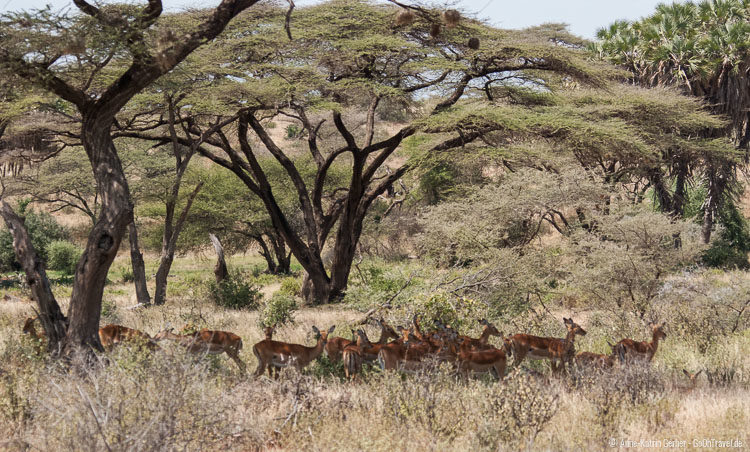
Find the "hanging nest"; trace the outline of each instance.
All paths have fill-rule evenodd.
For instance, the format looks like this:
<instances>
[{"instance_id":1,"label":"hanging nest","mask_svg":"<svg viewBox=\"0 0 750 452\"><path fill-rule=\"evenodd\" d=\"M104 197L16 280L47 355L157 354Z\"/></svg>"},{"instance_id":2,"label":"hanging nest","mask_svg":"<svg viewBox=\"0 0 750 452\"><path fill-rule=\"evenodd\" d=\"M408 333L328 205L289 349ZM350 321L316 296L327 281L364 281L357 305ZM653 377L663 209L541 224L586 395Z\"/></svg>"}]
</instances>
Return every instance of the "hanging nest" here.
<instances>
[{"instance_id":1,"label":"hanging nest","mask_svg":"<svg viewBox=\"0 0 750 452\"><path fill-rule=\"evenodd\" d=\"M479 38L473 37L469 39L468 43L468 47L471 49L476 50L478 49L480 45L480 40L478 39Z\"/></svg>"},{"instance_id":2,"label":"hanging nest","mask_svg":"<svg viewBox=\"0 0 750 452\"><path fill-rule=\"evenodd\" d=\"M414 22L415 18L415 14L407 9L403 9L396 15L395 22L396 26L401 26L410 25Z\"/></svg>"},{"instance_id":3,"label":"hanging nest","mask_svg":"<svg viewBox=\"0 0 750 452\"><path fill-rule=\"evenodd\" d=\"M450 9L443 12L443 19L447 28L451 29L456 27L460 21L461 15L459 11L452 9Z\"/></svg>"},{"instance_id":4,"label":"hanging nest","mask_svg":"<svg viewBox=\"0 0 750 452\"><path fill-rule=\"evenodd\" d=\"M442 28L441 24L437 23L432 23L430 29L430 33L431 37L436 38L441 34Z\"/></svg>"}]
</instances>

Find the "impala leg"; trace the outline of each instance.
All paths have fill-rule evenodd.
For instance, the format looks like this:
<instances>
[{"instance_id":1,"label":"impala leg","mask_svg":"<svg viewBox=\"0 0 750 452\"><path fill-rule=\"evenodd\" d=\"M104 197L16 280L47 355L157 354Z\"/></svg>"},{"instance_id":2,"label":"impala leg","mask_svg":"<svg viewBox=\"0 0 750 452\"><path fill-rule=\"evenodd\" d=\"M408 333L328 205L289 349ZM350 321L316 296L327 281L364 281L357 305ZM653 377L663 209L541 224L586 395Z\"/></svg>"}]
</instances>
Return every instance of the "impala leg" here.
<instances>
[{"instance_id":1,"label":"impala leg","mask_svg":"<svg viewBox=\"0 0 750 452\"><path fill-rule=\"evenodd\" d=\"M226 351L227 355L237 364L240 370L243 375L246 371L246 367L244 363L239 357L238 353L235 351Z\"/></svg>"}]
</instances>

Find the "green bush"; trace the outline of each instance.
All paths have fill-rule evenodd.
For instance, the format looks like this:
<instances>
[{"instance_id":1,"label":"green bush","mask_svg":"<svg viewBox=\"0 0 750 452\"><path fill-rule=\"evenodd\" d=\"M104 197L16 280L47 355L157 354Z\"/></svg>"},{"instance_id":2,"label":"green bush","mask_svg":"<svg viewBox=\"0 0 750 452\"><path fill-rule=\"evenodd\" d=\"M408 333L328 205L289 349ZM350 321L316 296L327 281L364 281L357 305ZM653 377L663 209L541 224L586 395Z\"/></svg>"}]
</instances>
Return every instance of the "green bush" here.
<instances>
[{"instance_id":1,"label":"green bush","mask_svg":"<svg viewBox=\"0 0 750 452\"><path fill-rule=\"evenodd\" d=\"M743 215L734 203L730 201L726 201L719 210L718 220L723 227L711 244L712 246L704 252L702 259L704 264L711 267L726 268L735 268L747 269L750 265L748 261L748 252L750 252L750 227Z\"/></svg>"},{"instance_id":2,"label":"green bush","mask_svg":"<svg viewBox=\"0 0 750 452\"><path fill-rule=\"evenodd\" d=\"M259 318L260 327L271 326L277 326L289 323L293 323L293 313L297 307L294 297L278 292L276 292L266 304Z\"/></svg>"},{"instance_id":3,"label":"green bush","mask_svg":"<svg viewBox=\"0 0 750 452\"><path fill-rule=\"evenodd\" d=\"M70 275L74 273L76 268L77 263L81 256L82 250L77 247L72 243L65 241L58 240L49 244L47 248L48 258L47 263L49 269L60 271L65 274Z\"/></svg>"},{"instance_id":4,"label":"green bush","mask_svg":"<svg viewBox=\"0 0 750 452\"><path fill-rule=\"evenodd\" d=\"M27 203L21 203L16 211L20 216L25 217L25 225L30 236L32 244L38 255L42 260L46 262L48 257L48 247L53 241L68 240L68 231L55 220L51 215L43 212L39 213L31 210L27 211ZM0 271L6 272L20 269L20 265L16 259L15 252L13 248L13 239L9 230L3 228L0 232Z\"/></svg>"},{"instance_id":5,"label":"green bush","mask_svg":"<svg viewBox=\"0 0 750 452\"><path fill-rule=\"evenodd\" d=\"M294 277L287 277L282 280L281 285L278 291L279 294L288 295L294 297L299 295L301 291L301 282L298 278Z\"/></svg>"},{"instance_id":6,"label":"green bush","mask_svg":"<svg viewBox=\"0 0 750 452\"><path fill-rule=\"evenodd\" d=\"M210 301L219 306L235 309L257 309L262 296L258 288L241 272L230 272L229 276L221 283L217 283L213 280L208 282L208 297Z\"/></svg>"}]
</instances>

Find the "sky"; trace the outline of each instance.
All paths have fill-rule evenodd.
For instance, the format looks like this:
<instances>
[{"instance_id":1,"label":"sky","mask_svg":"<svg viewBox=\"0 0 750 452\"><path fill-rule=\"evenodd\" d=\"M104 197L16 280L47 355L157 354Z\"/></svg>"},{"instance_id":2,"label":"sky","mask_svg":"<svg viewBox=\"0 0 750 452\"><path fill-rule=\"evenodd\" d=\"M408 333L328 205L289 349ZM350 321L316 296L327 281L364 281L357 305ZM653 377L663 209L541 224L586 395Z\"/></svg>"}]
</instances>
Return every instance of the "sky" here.
<instances>
[{"instance_id":1,"label":"sky","mask_svg":"<svg viewBox=\"0 0 750 452\"><path fill-rule=\"evenodd\" d=\"M456 7L469 13L474 12L478 18L487 20L490 24L503 28L522 28L548 22L563 22L568 24L572 33L592 40L598 28L604 27L619 19L636 20L651 13L658 3L668 2L668 0L499 0L457 0ZM73 7L72 0L0 0L0 12L39 8L49 3L54 9ZM168 10L178 10L184 7L209 7L217 5L220 0L163 0L164 7ZM315 2L314 0L298 0L294 2L299 6ZM135 3L146 3L133 0L128 1Z\"/></svg>"}]
</instances>

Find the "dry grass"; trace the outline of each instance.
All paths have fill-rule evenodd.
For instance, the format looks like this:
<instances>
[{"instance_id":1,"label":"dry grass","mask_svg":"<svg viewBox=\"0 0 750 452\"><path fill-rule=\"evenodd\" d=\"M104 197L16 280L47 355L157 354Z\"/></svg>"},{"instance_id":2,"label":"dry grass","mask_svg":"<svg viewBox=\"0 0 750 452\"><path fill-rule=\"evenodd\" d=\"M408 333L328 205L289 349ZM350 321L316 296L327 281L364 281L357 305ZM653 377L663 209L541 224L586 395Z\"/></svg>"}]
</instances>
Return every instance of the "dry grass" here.
<instances>
[{"instance_id":1,"label":"dry grass","mask_svg":"<svg viewBox=\"0 0 750 452\"><path fill-rule=\"evenodd\" d=\"M109 357L109 364L96 367L82 375L69 372L35 354L33 344L19 335L23 318L33 312L31 304L0 301L0 439L0 450L115 450L332 450L341 451L488 450L606 450L610 438L637 440L683 439L690 448L694 439L741 440L748 447L747 426L750 422L750 392L748 381L750 338L746 333L727 338L703 356L678 337L670 337L661 345L651 369L578 376L548 383L512 371L502 384L489 379L457 380L448 367L417 375L384 375L375 370L366 373L361 384L344 383L341 370L326 361L315 363L302 375L286 369L278 382L242 374L225 355L197 360L178 349L168 348L155 354L123 348ZM255 312L224 310L202 302L182 280L199 271L210 276L211 261L178 260L174 289L166 306L141 310L128 310L134 303L130 286L115 281L106 288L110 320L154 334L168 324L179 328L186 323L235 332L245 340L241 355L251 373L256 364L250 347L262 337ZM298 310L295 324L278 329L276 336L279 340L313 344L311 326L337 326L336 333L348 336L348 323L360 319L362 313L339 306ZM734 368L734 378L725 386L711 385L703 374L694 389L686 393L678 389L685 380L681 370L715 369L722 366ZM590 333L578 348L599 348L607 334L585 324ZM497 325L508 333L510 325ZM587 316L592 325L597 315Z\"/></svg>"}]
</instances>

